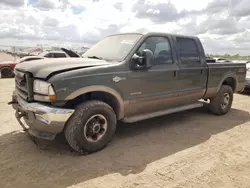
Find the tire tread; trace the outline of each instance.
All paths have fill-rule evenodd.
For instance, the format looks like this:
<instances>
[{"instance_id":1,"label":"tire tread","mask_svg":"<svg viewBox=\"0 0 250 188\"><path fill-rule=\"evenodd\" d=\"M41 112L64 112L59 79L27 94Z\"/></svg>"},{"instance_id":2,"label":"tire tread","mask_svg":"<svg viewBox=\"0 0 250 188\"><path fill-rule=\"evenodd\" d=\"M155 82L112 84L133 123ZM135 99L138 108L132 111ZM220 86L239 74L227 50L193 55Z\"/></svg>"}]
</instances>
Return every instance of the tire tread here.
<instances>
[{"instance_id":1,"label":"tire tread","mask_svg":"<svg viewBox=\"0 0 250 188\"><path fill-rule=\"evenodd\" d=\"M216 115L223 115L227 113L231 107L233 99L233 91L231 87L227 85L222 85L219 91L215 97L211 99L210 98L209 111L212 113ZM221 103L221 97L227 92L228 92L230 96L230 101L231 99L228 109L225 111L224 112L220 105Z\"/></svg>"},{"instance_id":2,"label":"tire tread","mask_svg":"<svg viewBox=\"0 0 250 188\"><path fill-rule=\"evenodd\" d=\"M115 113L111 107L108 104L101 101L95 100L91 100L80 104L76 106L75 111L74 113L66 124L65 130L64 131L65 137L68 143L72 149L83 155L86 155L96 151L95 150L91 150L85 147L80 145L80 144L75 138L75 136L78 130L76 124L81 124L81 121L84 121L85 116L84 116L86 112L93 110L98 106L100 107L101 106L104 110L109 111L110 114L112 119L112 122L116 124L116 117ZM114 131L115 133L116 126L115 125L111 125L111 134L113 137ZM107 143L102 144L101 148L98 150L100 150L107 146L109 142L110 142L112 138L110 137Z\"/></svg>"}]
</instances>

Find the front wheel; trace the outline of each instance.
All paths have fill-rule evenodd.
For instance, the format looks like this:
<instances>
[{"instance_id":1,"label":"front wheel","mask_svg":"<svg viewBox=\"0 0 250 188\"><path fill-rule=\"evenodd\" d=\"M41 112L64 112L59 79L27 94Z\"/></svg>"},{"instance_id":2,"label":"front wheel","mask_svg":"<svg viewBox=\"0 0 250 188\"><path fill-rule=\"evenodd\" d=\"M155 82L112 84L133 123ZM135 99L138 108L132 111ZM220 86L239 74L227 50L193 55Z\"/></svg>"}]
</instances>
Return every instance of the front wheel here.
<instances>
[{"instance_id":1,"label":"front wheel","mask_svg":"<svg viewBox=\"0 0 250 188\"><path fill-rule=\"evenodd\" d=\"M210 99L209 109L211 113L215 114L216 115L223 115L227 113L231 108L233 100L233 91L231 87L227 85L222 85L219 91L215 97Z\"/></svg>"},{"instance_id":2,"label":"front wheel","mask_svg":"<svg viewBox=\"0 0 250 188\"><path fill-rule=\"evenodd\" d=\"M8 67L3 67L5 68L0 69L0 78L10 78L14 77L14 74L12 69Z\"/></svg>"},{"instance_id":3,"label":"front wheel","mask_svg":"<svg viewBox=\"0 0 250 188\"><path fill-rule=\"evenodd\" d=\"M101 101L92 100L94 101L88 101L81 104L77 106L74 113L67 123L64 131L65 137L70 146L77 152L81 154L86 154L98 151L102 149L107 146L107 145L111 140L116 129L116 116L112 108L107 104Z\"/></svg>"}]
</instances>

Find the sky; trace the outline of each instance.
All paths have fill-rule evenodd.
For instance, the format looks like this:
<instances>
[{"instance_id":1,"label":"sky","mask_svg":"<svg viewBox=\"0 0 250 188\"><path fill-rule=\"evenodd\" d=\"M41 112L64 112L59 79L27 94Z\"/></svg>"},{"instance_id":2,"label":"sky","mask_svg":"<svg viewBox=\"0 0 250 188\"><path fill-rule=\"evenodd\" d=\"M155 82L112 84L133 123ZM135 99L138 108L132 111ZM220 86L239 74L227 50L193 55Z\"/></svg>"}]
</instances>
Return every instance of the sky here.
<instances>
[{"instance_id":1,"label":"sky","mask_svg":"<svg viewBox=\"0 0 250 188\"><path fill-rule=\"evenodd\" d=\"M65 45L80 47L85 46L91 47L94 43L109 35L122 32L130 32L153 31L199 36L204 46L206 53L224 54L225 53L245 55L250 55L250 0L0 0L0 45L23 45L36 46L36 44L44 44L56 46Z\"/></svg>"}]
</instances>

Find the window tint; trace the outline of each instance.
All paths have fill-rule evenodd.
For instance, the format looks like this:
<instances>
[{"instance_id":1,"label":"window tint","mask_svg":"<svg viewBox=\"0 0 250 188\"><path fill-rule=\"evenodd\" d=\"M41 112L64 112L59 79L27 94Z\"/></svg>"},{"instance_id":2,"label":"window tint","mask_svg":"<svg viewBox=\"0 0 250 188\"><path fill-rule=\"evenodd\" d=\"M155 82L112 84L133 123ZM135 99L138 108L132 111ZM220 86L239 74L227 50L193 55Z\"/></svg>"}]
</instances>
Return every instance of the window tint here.
<instances>
[{"instance_id":1,"label":"window tint","mask_svg":"<svg viewBox=\"0 0 250 188\"><path fill-rule=\"evenodd\" d=\"M45 57L50 58L54 58L54 54L53 53L49 53L44 56Z\"/></svg>"},{"instance_id":2,"label":"window tint","mask_svg":"<svg viewBox=\"0 0 250 188\"><path fill-rule=\"evenodd\" d=\"M42 58L34 58L36 57L25 60L27 61L40 60Z\"/></svg>"},{"instance_id":3,"label":"window tint","mask_svg":"<svg viewBox=\"0 0 250 188\"><path fill-rule=\"evenodd\" d=\"M200 63L200 56L196 42L192 39L186 38L177 37L177 44L179 47L181 63L184 64L189 64Z\"/></svg>"},{"instance_id":4,"label":"window tint","mask_svg":"<svg viewBox=\"0 0 250 188\"><path fill-rule=\"evenodd\" d=\"M66 54L62 53L55 53L54 56L55 54L55 58L65 58L66 56Z\"/></svg>"},{"instance_id":5,"label":"window tint","mask_svg":"<svg viewBox=\"0 0 250 188\"><path fill-rule=\"evenodd\" d=\"M198 52L197 46L194 40L193 39L183 38L177 38L177 42L179 43L181 52Z\"/></svg>"},{"instance_id":6,"label":"window tint","mask_svg":"<svg viewBox=\"0 0 250 188\"><path fill-rule=\"evenodd\" d=\"M172 57L172 53L171 49L170 44L167 38L163 37L150 37L146 39L137 52L137 55L142 55L142 51L145 49L148 49L152 51L154 55L154 59L153 64L160 64L173 63Z\"/></svg>"}]
</instances>

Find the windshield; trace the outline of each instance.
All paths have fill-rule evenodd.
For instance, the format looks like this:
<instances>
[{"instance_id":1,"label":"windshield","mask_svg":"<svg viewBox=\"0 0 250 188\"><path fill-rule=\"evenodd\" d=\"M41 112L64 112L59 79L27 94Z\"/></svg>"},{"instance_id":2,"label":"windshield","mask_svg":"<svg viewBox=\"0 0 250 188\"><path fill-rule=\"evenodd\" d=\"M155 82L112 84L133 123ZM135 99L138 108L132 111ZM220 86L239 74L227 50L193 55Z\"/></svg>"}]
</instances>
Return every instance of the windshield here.
<instances>
[{"instance_id":1,"label":"windshield","mask_svg":"<svg viewBox=\"0 0 250 188\"><path fill-rule=\"evenodd\" d=\"M135 44L141 37L143 35L137 34L123 34L121 35L115 35L107 37L100 41L94 45L88 50L83 54L83 57L88 58L92 58L108 60L113 61L122 61L128 54L131 50Z\"/></svg>"}]
</instances>

